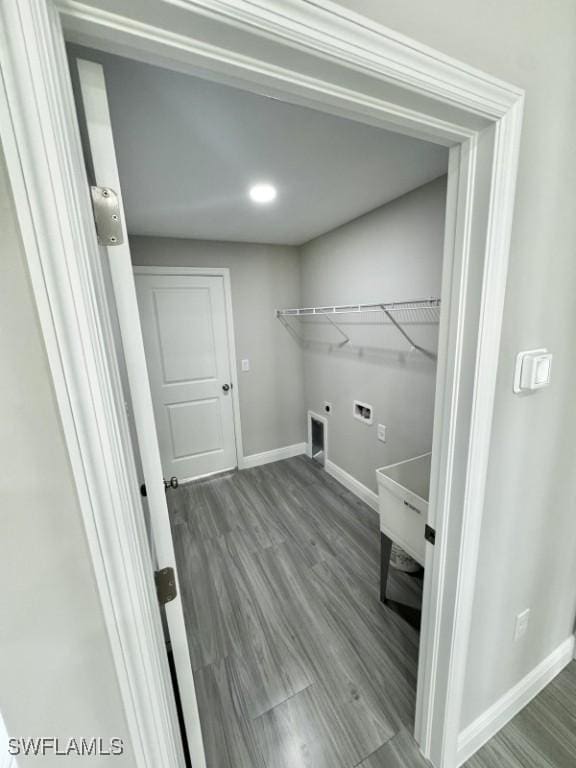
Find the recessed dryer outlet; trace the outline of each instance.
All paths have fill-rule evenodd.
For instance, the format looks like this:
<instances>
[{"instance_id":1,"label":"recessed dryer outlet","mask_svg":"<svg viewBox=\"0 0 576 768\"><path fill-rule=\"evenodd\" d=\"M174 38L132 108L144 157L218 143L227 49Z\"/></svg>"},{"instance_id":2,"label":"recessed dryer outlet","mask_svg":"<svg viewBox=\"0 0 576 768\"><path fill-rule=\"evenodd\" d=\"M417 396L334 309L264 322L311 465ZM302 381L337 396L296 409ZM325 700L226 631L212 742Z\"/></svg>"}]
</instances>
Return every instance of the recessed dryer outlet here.
<instances>
[{"instance_id":1,"label":"recessed dryer outlet","mask_svg":"<svg viewBox=\"0 0 576 768\"><path fill-rule=\"evenodd\" d=\"M357 419L367 424L373 424L373 409L371 405L355 400L353 404L353 416Z\"/></svg>"}]
</instances>

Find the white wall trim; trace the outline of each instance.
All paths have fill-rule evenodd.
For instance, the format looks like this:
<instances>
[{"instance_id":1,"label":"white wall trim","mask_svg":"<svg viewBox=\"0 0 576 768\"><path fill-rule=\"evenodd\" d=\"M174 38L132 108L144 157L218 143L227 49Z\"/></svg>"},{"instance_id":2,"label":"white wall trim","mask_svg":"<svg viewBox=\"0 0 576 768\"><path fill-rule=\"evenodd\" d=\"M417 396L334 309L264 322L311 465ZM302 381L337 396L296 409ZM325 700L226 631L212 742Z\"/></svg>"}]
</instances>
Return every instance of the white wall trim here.
<instances>
[{"instance_id":1,"label":"white wall trim","mask_svg":"<svg viewBox=\"0 0 576 768\"><path fill-rule=\"evenodd\" d=\"M304 443L299 443L255 454L244 456L240 464L240 469L247 469L305 454L307 445Z\"/></svg>"},{"instance_id":2,"label":"white wall trim","mask_svg":"<svg viewBox=\"0 0 576 768\"><path fill-rule=\"evenodd\" d=\"M420 92L426 91L430 96L492 119L502 117L523 93L521 89L415 41L370 19L327 0L317 0L313 3L302 0L160 0L165 4L175 6L219 20L225 20L235 27L280 39L292 47L322 54L346 66L368 71L381 78ZM143 22L83 4L77 0L59 0L58 4L67 18L67 27L74 26L74 19L85 21L89 19L96 25L117 30L123 26L131 28L133 34L149 39L158 35L159 30ZM237 56L234 64L252 68L260 62ZM205 44L196 44L207 55L217 56L225 53Z\"/></svg>"},{"instance_id":3,"label":"white wall trim","mask_svg":"<svg viewBox=\"0 0 576 768\"><path fill-rule=\"evenodd\" d=\"M458 727L464 685L496 381L523 106L523 91L324 0L160 0L157 5L130 0L119 2L124 16L69 0L4 0L0 5L0 131L61 416L138 766L172 767L182 762L146 541L137 518L137 502L128 479L135 473L118 434L124 427L114 403L114 373L94 291L90 262L96 246L62 35L62 22L77 41L184 71L196 71L281 98L450 146L449 194L433 452L430 512L437 529L436 546L427 545L425 591L418 684L417 738L424 754L439 768L456 767ZM163 27L156 25L159 4ZM468 277L482 274L481 285Z\"/></svg>"},{"instance_id":4,"label":"white wall trim","mask_svg":"<svg viewBox=\"0 0 576 768\"><path fill-rule=\"evenodd\" d=\"M575 636L570 636L536 667L460 733L458 739L458 766L462 765L498 732L556 677L573 658L575 649Z\"/></svg>"},{"instance_id":5,"label":"white wall trim","mask_svg":"<svg viewBox=\"0 0 576 768\"><path fill-rule=\"evenodd\" d=\"M373 491L359 481L346 471L331 461L327 459L325 465L325 469L329 474L346 488L363 501L377 513L379 507L378 494Z\"/></svg>"}]
</instances>

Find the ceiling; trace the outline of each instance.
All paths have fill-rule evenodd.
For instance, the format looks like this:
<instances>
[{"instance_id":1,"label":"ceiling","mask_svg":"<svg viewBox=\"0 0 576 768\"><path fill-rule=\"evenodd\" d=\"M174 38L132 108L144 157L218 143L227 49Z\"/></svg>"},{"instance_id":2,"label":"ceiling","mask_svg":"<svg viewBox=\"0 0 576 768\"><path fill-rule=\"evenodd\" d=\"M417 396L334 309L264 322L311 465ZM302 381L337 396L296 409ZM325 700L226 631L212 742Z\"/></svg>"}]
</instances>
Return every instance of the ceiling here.
<instances>
[{"instance_id":1,"label":"ceiling","mask_svg":"<svg viewBox=\"0 0 576 768\"><path fill-rule=\"evenodd\" d=\"M103 53L71 48L74 54L101 61L104 65L128 229L131 234L293 245L302 244L408 192L446 172L449 152L442 147L349 120L176 72ZM259 182L273 183L279 192L276 201L266 206L257 206L248 198L248 187Z\"/></svg>"}]
</instances>

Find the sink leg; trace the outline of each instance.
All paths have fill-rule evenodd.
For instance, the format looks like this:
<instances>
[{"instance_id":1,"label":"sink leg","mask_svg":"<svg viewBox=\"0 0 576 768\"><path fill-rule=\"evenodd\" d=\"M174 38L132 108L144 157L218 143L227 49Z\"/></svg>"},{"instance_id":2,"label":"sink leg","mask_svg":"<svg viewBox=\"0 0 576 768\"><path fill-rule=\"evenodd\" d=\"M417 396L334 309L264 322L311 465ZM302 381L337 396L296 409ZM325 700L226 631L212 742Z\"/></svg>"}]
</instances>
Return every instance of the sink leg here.
<instances>
[{"instance_id":1,"label":"sink leg","mask_svg":"<svg viewBox=\"0 0 576 768\"><path fill-rule=\"evenodd\" d=\"M392 546L392 540L381 532L380 590L380 601L390 609L397 613L415 629L419 631L421 622L421 612L420 610L388 598L386 593Z\"/></svg>"},{"instance_id":2,"label":"sink leg","mask_svg":"<svg viewBox=\"0 0 576 768\"><path fill-rule=\"evenodd\" d=\"M381 531L380 536L381 549L380 572L380 598L381 602L386 603L386 592L392 545L392 540L383 533Z\"/></svg>"}]
</instances>

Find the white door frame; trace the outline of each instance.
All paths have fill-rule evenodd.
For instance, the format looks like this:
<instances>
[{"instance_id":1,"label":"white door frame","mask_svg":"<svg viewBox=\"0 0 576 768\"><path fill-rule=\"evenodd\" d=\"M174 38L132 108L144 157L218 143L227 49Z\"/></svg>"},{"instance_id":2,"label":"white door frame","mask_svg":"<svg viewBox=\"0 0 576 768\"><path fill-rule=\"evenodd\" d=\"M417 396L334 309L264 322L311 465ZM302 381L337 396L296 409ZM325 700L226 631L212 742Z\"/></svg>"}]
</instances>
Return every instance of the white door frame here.
<instances>
[{"instance_id":1,"label":"white door frame","mask_svg":"<svg viewBox=\"0 0 576 768\"><path fill-rule=\"evenodd\" d=\"M134 468L122 446L127 417L114 406L118 374L110 357L108 333L97 309L94 268L97 249L61 27L72 40L183 71L201 72L209 77L450 146L449 197L443 282L430 506L437 530L436 546L427 545L425 597L418 690L417 735L423 752L439 768L455 767L491 430L524 96L522 91L325 0L161 0L155 4L116 0L115 13L73 0L4 0L0 6L0 131L46 347L137 764L157 768L181 765L182 756L140 502L133 488Z\"/></svg>"},{"instance_id":2,"label":"white door frame","mask_svg":"<svg viewBox=\"0 0 576 768\"><path fill-rule=\"evenodd\" d=\"M133 269L134 275L200 276L213 277L222 277L223 281L229 356L230 378L232 386L232 404L235 441L236 465L239 469L244 468L244 459L241 424L235 335L234 326L230 268L141 266L134 265ZM139 318L133 318L136 323Z\"/></svg>"}]
</instances>

